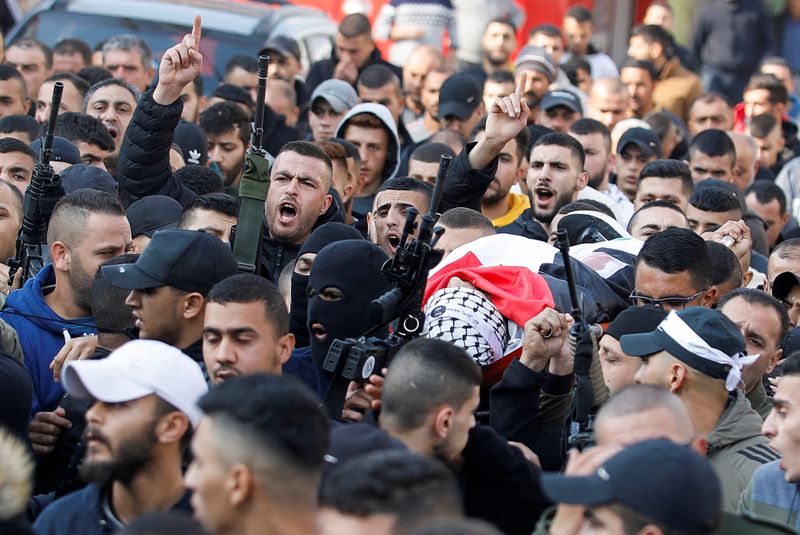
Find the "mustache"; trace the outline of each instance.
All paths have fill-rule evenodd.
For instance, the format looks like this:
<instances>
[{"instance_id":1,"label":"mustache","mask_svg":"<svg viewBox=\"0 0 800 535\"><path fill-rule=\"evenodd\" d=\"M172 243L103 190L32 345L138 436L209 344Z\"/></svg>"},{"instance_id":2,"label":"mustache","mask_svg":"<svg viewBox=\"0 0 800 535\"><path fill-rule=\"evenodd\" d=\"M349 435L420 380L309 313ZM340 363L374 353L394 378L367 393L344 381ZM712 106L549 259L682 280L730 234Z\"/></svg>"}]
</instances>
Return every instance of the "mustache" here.
<instances>
[{"instance_id":1,"label":"mustache","mask_svg":"<svg viewBox=\"0 0 800 535\"><path fill-rule=\"evenodd\" d=\"M95 426L87 426L83 434L83 441L86 442L89 440L96 440L107 445L110 445L108 438Z\"/></svg>"},{"instance_id":2,"label":"mustache","mask_svg":"<svg viewBox=\"0 0 800 535\"><path fill-rule=\"evenodd\" d=\"M238 375L243 375L243 373L236 367L232 365L224 364L216 367L213 371L213 375L216 376L221 373L228 372L233 372Z\"/></svg>"}]
</instances>

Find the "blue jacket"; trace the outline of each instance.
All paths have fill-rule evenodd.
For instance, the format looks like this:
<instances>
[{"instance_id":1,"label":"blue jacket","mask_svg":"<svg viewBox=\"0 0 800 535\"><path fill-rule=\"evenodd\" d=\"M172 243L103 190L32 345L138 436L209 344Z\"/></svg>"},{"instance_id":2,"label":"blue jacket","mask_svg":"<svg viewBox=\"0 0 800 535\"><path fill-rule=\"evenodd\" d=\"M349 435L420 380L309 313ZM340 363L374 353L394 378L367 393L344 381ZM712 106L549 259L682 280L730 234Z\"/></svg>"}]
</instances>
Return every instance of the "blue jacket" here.
<instances>
[{"instance_id":1,"label":"blue jacket","mask_svg":"<svg viewBox=\"0 0 800 535\"><path fill-rule=\"evenodd\" d=\"M99 485L89 484L84 488L60 498L45 508L34 523L33 528L37 535L110 535L119 531L118 521L109 515L110 511L106 496ZM171 510L191 514L191 507L189 502L190 494L186 492L179 502L174 505Z\"/></svg>"},{"instance_id":2,"label":"blue jacket","mask_svg":"<svg viewBox=\"0 0 800 535\"><path fill-rule=\"evenodd\" d=\"M73 337L95 333L95 324L91 317L68 320L61 318L45 303L43 288L53 287L55 283L55 274L52 265L47 265L32 279L28 279L23 288L10 292L0 317L17 330L24 355L24 363L32 378L33 392L32 414L41 411L51 411L55 409L64 393L62 386L54 381L49 366L56 354L60 351L64 344L63 330L67 329Z\"/></svg>"},{"instance_id":3,"label":"blue jacket","mask_svg":"<svg viewBox=\"0 0 800 535\"><path fill-rule=\"evenodd\" d=\"M795 483L786 482L785 472L780 466L780 459L761 466L755 471L748 485L743 492L739 506L739 513L767 519L786 525L796 530L800 529L800 487Z\"/></svg>"}]
</instances>

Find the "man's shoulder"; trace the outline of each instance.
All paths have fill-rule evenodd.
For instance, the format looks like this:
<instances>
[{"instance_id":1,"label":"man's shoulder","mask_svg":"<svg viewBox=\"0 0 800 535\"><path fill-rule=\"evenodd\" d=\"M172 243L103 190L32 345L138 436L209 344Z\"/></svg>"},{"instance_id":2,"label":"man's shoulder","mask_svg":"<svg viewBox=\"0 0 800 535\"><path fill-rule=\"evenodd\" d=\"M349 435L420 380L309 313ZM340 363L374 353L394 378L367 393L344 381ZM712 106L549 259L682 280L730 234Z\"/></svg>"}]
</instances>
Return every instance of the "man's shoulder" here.
<instances>
[{"instance_id":1,"label":"man's shoulder","mask_svg":"<svg viewBox=\"0 0 800 535\"><path fill-rule=\"evenodd\" d=\"M40 535L80 533L84 534L92 532L86 530L97 525L97 533L102 533L97 515L99 508L99 500L100 494L98 486L91 484L83 488L57 499L44 509L34 523L34 530Z\"/></svg>"}]
</instances>

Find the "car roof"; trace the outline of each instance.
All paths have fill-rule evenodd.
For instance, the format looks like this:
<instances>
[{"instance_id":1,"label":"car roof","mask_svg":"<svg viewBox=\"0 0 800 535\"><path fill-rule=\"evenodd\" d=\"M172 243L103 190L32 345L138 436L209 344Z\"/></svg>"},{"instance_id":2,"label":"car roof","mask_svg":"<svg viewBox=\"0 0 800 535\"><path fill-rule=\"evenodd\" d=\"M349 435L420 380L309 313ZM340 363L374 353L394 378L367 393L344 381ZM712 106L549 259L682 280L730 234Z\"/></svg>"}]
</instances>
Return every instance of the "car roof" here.
<instances>
[{"instance_id":1,"label":"car roof","mask_svg":"<svg viewBox=\"0 0 800 535\"><path fill-rule=\"evenodd\" d=\"M79 13L143 20L167 24L174 24L192 20L195 14L202 16L204 29L215 30L246 36L259 36L266 37L279 24L286 19L302 16L309 22L315 21L309 17L319 18L321 23L330 22L326 14L316 9L291 5L282 0L271 2L258 2L242 0L113 0L57 0L50 5L51 9Z\"/></svg>"}]
</instances>

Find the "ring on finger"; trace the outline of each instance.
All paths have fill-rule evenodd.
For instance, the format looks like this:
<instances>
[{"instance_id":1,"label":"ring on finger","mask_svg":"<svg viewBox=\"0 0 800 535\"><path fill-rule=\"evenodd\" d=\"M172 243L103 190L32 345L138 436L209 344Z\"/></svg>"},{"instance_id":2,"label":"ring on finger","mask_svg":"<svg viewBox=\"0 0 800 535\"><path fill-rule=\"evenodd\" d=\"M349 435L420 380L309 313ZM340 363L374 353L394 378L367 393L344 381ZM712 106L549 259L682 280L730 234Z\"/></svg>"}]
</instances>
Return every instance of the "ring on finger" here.
<instances>
[{"instance_id":1,"label":"ring on finger","mask_svg":"<svg viewBox=\"0 0 800 535\"><path fill-rule=\"evenodd\" d=\"M541 332L542 337L543 339L547 339L553 336L553 331L551 327L548 327L547 331L545 332Z\"/></svg>"}]
</instances>

